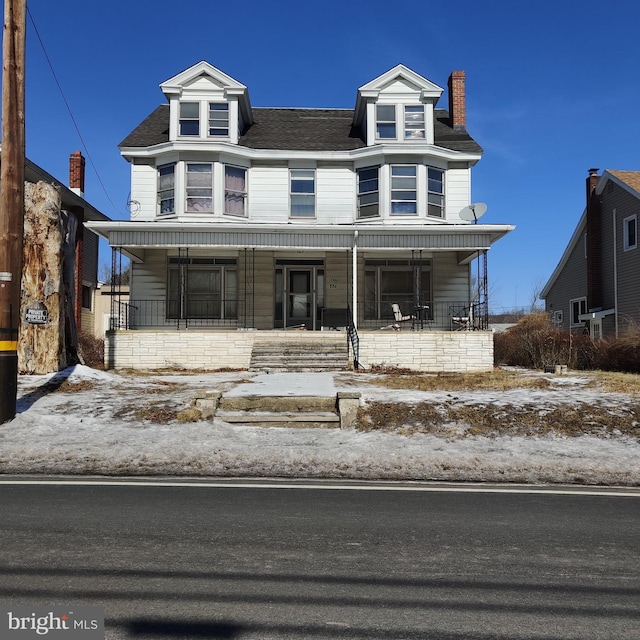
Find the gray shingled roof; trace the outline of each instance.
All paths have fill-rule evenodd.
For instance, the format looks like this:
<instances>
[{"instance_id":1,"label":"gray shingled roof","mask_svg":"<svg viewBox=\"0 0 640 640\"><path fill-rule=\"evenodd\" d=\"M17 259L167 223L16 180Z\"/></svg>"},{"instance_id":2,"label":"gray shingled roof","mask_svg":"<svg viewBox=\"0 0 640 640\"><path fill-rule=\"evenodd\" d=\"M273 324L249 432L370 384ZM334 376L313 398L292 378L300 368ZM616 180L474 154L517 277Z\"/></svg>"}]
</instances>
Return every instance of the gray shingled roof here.
<instances>
[{"instance_id":1,"label":"gray shingled roof","mask_svg":"<svg viewBox=\"0 0 640 640\"><path fill-rule=\"evenodd\" d=\"M353 110L339 109L259 108L254 108L252 112L254 117L254 124L240 137L239 146L256 149L323 151L359 149L366 146L360 131L352 128ZM147 147L169 141L169 105L164 104L158 107L119 144L119 148L134 147ZM465 131L454 130L449 124L449 116L447 110L435 109L435 145L459 152L481 153L482 149Z\"/></svg>"}]
</instances>

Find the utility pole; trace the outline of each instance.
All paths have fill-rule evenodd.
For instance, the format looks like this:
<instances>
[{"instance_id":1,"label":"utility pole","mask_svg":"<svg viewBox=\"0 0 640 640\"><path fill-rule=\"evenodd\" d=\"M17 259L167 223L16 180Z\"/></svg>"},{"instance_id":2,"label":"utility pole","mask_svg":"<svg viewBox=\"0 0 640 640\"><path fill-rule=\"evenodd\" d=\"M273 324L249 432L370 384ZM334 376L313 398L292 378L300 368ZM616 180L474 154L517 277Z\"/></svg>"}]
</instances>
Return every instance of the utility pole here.
<instances>
[{"instance_id":1,"label":"utility pole","mask_svg":"<svg viewBox=\"0 0 640 640\"><path fill-rule=\"evenodd\" d=\"M23 258L25 138L25 54L26 0L4 0L4 23L2 57L2 136L0 178L0 424L14 419L16 413L18 361L17 351L20 308L21 279Z\"/></svg>"}]
</instances>

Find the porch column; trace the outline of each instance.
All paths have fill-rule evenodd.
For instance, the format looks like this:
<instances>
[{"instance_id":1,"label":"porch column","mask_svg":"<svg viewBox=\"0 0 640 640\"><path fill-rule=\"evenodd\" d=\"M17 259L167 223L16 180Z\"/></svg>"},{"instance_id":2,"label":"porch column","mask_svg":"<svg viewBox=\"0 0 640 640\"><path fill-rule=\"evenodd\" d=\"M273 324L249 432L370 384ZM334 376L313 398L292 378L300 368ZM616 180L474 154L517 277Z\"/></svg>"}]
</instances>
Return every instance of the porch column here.
<instances>
[{"instance_id":1,"label":"porch column","mask_svg":"<svg viewBox=\"0 0 640 640\"><path fill-rule=\"evenodd\" d=\"M352 260L352 304L353 314L352 312L354 328L357 330L358 314L357 299L357 248L358 230L354 230L354 234Z\"/></svg>"}]
</instances>

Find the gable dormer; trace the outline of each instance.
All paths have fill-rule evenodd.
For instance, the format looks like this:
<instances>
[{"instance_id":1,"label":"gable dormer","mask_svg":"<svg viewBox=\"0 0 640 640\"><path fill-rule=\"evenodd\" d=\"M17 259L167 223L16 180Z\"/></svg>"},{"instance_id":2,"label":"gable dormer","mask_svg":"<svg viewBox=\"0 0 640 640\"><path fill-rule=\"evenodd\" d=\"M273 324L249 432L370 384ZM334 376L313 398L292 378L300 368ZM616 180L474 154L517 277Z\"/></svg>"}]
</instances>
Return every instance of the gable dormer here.
<instances>
[{"instance_id":1,"label":"gable dormer","mask_svg":"<svg viewBox=\"0 0 640 640\"><path fill-rule=\"evenodd\" d=\"M416 73L404 65L400 64L358 89L354 117L354 126L362 130L367 146L384 143L399 142L412 142L416 141L430 144L434 144L434 107L443 92L442 88Z\"/></svg>"},{"instance_id":2,"label":"gable dormer","mask_svg":"<svg viewBox=\"0 0 640 640\"><path fill-rule=\"evenodd\" d=\"M170 142L185 141L224 141L237 144L240 136L253 122L251 107L247 87L205 61L202 61L160 84L161 89L169 101L170 109L170 119L169 138Z\"/></svg>"}]
</instances>

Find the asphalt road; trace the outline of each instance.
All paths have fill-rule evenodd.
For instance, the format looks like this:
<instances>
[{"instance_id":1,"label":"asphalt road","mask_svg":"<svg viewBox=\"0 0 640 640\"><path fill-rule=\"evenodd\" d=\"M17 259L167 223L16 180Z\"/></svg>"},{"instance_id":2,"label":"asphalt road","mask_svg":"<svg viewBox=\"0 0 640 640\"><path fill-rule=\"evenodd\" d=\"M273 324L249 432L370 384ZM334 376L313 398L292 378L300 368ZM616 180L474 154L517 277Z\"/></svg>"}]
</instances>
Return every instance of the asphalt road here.
<instances>
[{"instance_id":1,"label":"asphalt road","mask_svg":"<svg viewBox=\"0 0 640 640\"><path fill-rule=\"evenodd\" d=\"M0 485L0 603L12 606L46 604L91 604L105 607L106 639L224 638L262 640L289 638L462 640L616 639L640 639L640 495L608 496L455 491L367 490L361 484L349 489L236 486L149 486L143 483L130 486Z\"/></svg>"}]
</instances>

